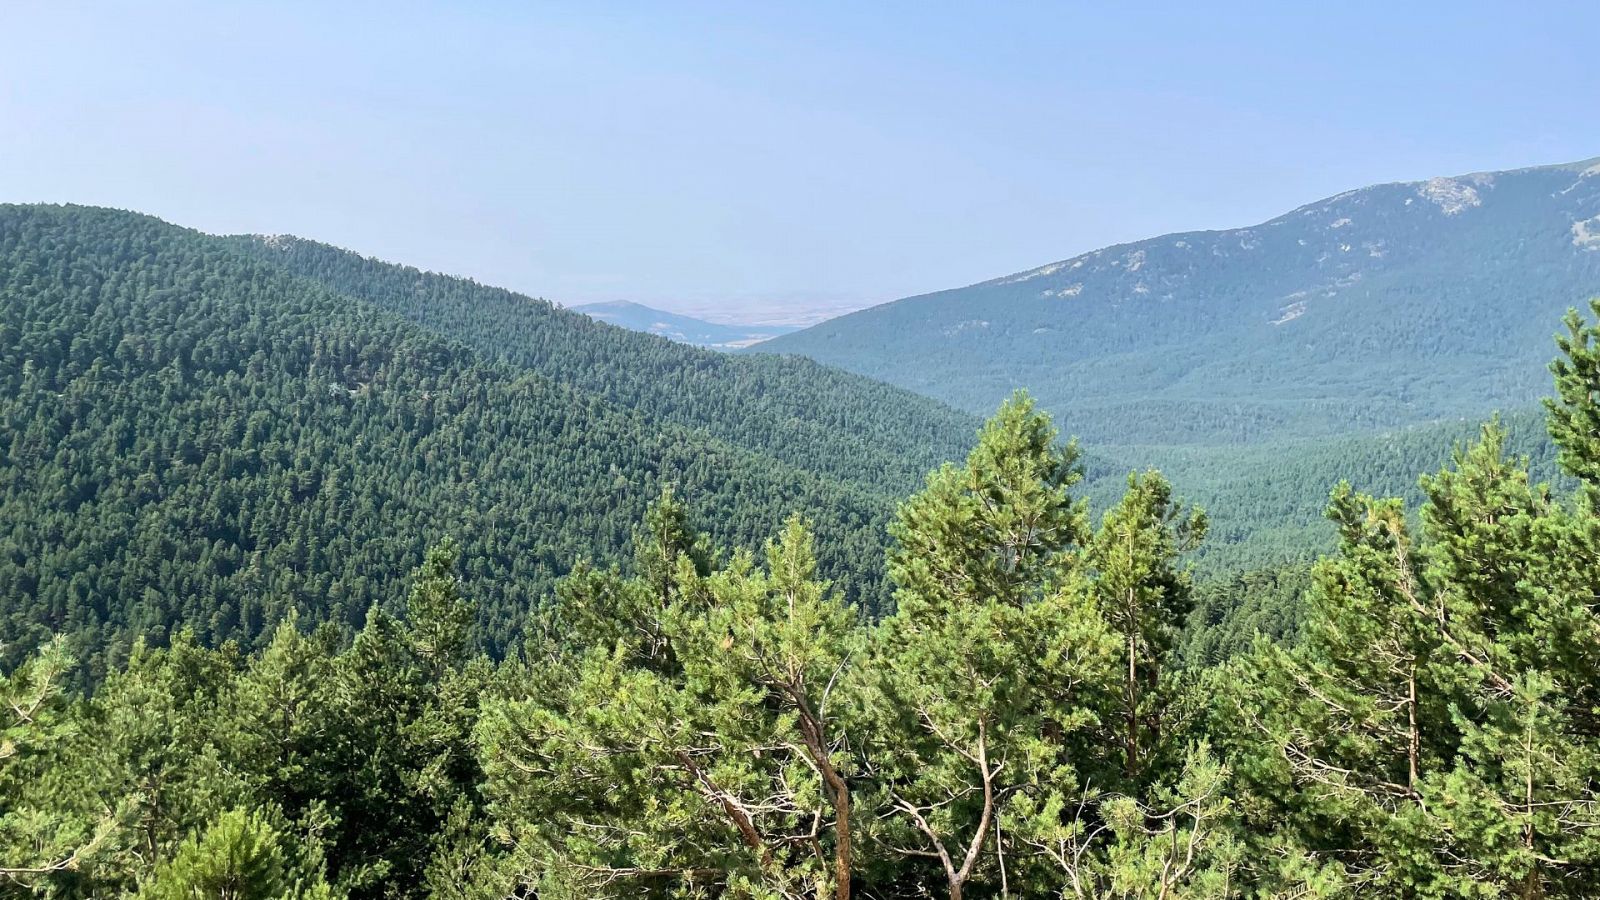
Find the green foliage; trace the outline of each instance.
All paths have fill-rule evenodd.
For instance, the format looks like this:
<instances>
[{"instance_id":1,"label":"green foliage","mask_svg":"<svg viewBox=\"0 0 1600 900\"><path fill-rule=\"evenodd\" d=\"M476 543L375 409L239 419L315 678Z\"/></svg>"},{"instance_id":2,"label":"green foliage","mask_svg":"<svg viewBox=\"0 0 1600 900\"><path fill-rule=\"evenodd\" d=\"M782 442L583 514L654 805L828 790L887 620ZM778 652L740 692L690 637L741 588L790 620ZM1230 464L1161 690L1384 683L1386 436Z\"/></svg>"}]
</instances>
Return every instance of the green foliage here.
<instances>
[{"instance_id":1,"label":"green foliage","mask_svg":"<svg viewBox=\"0 0 1600 900\"><path fill-rule=\"evenodd\" d=\"M1576 310L1569 310L1564 320L1568 334L1556 336L1562 354L1550 365L1555 378L1556 397L1544 401L1549 414L1550 432L1560 448L1559 461L1566 471L1589 485L1600 483L1600 406L1595 402L1600 393L1600 328L1586 322ZM1591 311L1600 317L1600 297L1589 303Z\"/></svg>"},{"instance_id":2,"label":"green foliage","mask_svg":"<svg viewBox=\"0 0 1600 900\"><path fill-rule=\"evenodd\" d=\"M1190 566L1214 524L1155 470L1083 485L1079 454L1026 394L1015 394L981 429L963 464L944 464L893 515L872 512L896 474L867 475L891 445L804 460L818 420L794 414L800 370L772 361L727 371L774 374L772 404L717 435L693 422L727 407L672 406L637 379L604 398L546 379L529 347L566 347L561 315L452 279L422 278L438 303L402 301L403 271L310 246L295 264L367 302L266 263L281 247L193 235L127 214L71 209L0 209L0 372L3 638L31 641L0 679L0 896L398 898L1103 898L1588 897L1600 881L1600 386L1600 328L1572 315L1548 412L1561 478L1545 483L1497 419L1415 490L1421 508L1340 485L1327 506L1338 548L1314 565L1265 568L1197 584ZM698 357L659 349L663 383L689 389ZM1422 458L1447 430L1390 444L1385 465ZM1250 471L1306 473L1347 449L1330 443L1323 457Z\"/></svg>"},{"instance_id":3,"label":"green foliage","mask_svg":"<svg viewBox=\"0 0 1600 900\"><path fill-rule=\"evenodd\" d=\"M1068 491L1079 479L1076 446L1058 447L1048 418L1037 413L1031 400L1019 392L983 428L964 469L948 464L929 477L926 488L903 505L889 531L896 541L889 554L890 575L897 585L896 603L930 617L981 597L1016 606L1036 597L1059 577L1066 561L1064 552L1083 540L1084 508L1070 499Z\"/></svg>"},{"instance_id":4,"label":"green foliage","mask_svg":"<svg viewBox=\"0 0 1600 900\"><path fill-rule=\"evenodd\" d=\"M498 654L520 640L526 609L580 558L619 559L650 495L678 484L724 544L753 547L792 511L806 514L825 540L819 563L850 597L871 606L883 598L883 530L893 506L883 486L910 487L884 460L905 451L913 461L960 441L968 424L937 440L932 433L964 418L917 413L926 406L886 387L807 364L737 362L606 326L460 281L431 278L441 316L417 324L388 308L409 296L417 273L366 261L361 300L292 274L286 253L256 260L238 245L128 213L87 208L0 206L0 546L0 659L9 667L52 632L75 638L83 684L121 666L135 640L163 646L181 623L211 647L229 640L258 651L290 613L356 630L375 601L399 610L401 576L447 533L480 592L469 642ZM532 315L525 326L476 319L478 334L518 340L479 352L450 338L483 293L494 294L504 316ZM832 428L845 407L864 422L871 450L826 450L815 437L822 422ZM765 406L740 393L703 408L722 379L770 399ZM637 388L608 399L599 395L610 373L633 373ZM711 419L752 424L723 438L693 423ZM551 353L576 367L571 377L531 365ZM662 392L685 391L675 407Z\"/></svg>"},{"instance_id":5,"label":"green foliage","mask_svg":"<svg viewBox=\"0 0 1600 900\"><path fill-rule=\"evenodd\" d=\"M34 726L0 773L8 789L0 803L0 846L8 849L5 875L45 896L99 896L139 888L149 896L386 896L415 893L436 853L436 834L485 837L461 824L477 812L475 785L481 780L469 740L492 670L482 658L439 654L438 623L424 618L411 625L375 609L353 643L341 652L330 629L304 636L292 618L278 627L265 650L248 659L229 647L207 651L182 632L167 649L136 647L125 670L112 673L91 698L61 713L48 741L36 729L55 720L30 711ZM413 608L464 618L446 547L439 547L414 577ZM37 698L40 667L61 671L54 648L7 680Z\"/></svg>"},{"instance_id":6,"label":"green foliage","mask_svg":"<svg viewBox=\"0 0 1600 900\"><path fill-rule=\"evenodd\" d=\"M158 866L150 882L139 891L140 900L192 900L196 898L217 898L221 900L322 900L333 896L330 887L314 872L309 879L297 877L281 845L280 834L262 814L237 809L226 812L201 834L184 841L171 860Z\"/></svg>"},{"instance_id":7,"label":"green foliage","mask_svg":"<svg viewBox=\"0 0 1600 900\"><path fill-rule=\"evenodd\" d=\"M895 879L957 897L979 885L996 886L1007 876L998 837L1007 799L1053 788L1073 791L1095 717L1093 695L1110 677L1116 648L1094 606L1065 589L1087 535L1086 510L1068 491L1077 478L1074 448L1056 446L1056 431L1026 396L1014 396L983 429L965 467L946 466L930 478L926 489L903 505L893 529L890 571L897 584L897 612L877 630L872 678L874 802L884 822L879 843L900 859Z\"/></svg>"},{"instance_id":8,"label":"green foliage","mask_svg":"<svg viewBox=\"0 0 1600 900\"><path fill-rule=\"evenodd\" d=\"M422 567L415 575L407 606L414 650L435 678L447 668L460 665L467 657L468 633L473 611L471 604L464 600L454 573L458 551L453 541L448 538L427 552Z\"/></svg>"},{"instance_id":9,"label":"green foliage","mask_svg":"<svg viewBox=\"0 0 1600 900\"><path fill-rule=\"evenodd\" d=\"M531 374L637 412L658 423L681 426L711 436L719 442L778 460L786 466L896 495L911 488L926 470L964 450L977 420L925 397L802 359L726 355L610 326L544 301L470 281L383 262L314 242L290 237L241 236L228 239L236 250L405 319Z\"/></svg>"},{"instance_id":10,"label":"green foliage","mask_svg":"<svg viewBox=\"0 0 1600 900\"><path fill-rule=\"evenodd\" d=\"M55 638L0 682L0 704L5 710L0 738L0 895L8 886L20 889L34 888L52 877L71 872L92 859L115 830L125 810L109 811L104 815L67 801L66 790L71 784L54 771L53 763L73 740L74 718L63 696L62 679L72 663L63 639ZM38 791L42 784L55 790Z\"/></svg>"},{"instance_id":11,"label":"green foliage","mask_svg":"<svg viewBox=\"0 0 1600 900\"><path fill-rule=\"evenodd\" d=\"M703 540L677 529L676 505L669 495L654 507L642 534L639 568L631 578L613 577L563 593L563 605L599 604L624 616L621 628L601 627L533 648L526 688L486 708L479 735L491 808L514 854L521 880L544 897L674 896L716 886L734 896L821 896L852 871L850 793L835 757L845 745L830 693L848 662L857 616L817 577L812 537L800 519L791 520L759 568L748 553L737 553L725 568L711 573L704 567ZM565 622L597 622L594 617L573 610Z\"/></svg>"},{"instance_id":12,"label":"green foliage","mask_svg":"<svg viewBox=\"0 0 1600 900\"><path fill-rule=\"evenodd\" d=\"M1225 578L1216 578L1198 583L1194 591L1194 606L1186 620L1176 653L1185 669L1204 670L1247 653L1261 636L1279 644L1293 644L1299 640L1304 609L1302 598L1311 586L1310 567L1288 566L1283 568L1251 571Z\"/></svg>"},{"instance_id":13,"label":"green foliage","mask_svg":"<svg viewBox=\"0 0 1600 900\"><path fill-rule=\"evenodd\" d=\"M1600 847L1592 826L1600 805L1591 776L1600 740L1592 719L1600 621L1594 614L1596 524L1587 502L1567 507L1528 479L1526 461L1505 458L1503 430L1491 423L1478 442L1458 453L1453 466L1424 481L1421 535L1410 526L1400 504L1336 490L1330 513L1342 532L1340 553L1318 565L1304 644L1291 650L1264 647L1248 667L1233 720L1261 825L1292 828L1312 851L1336 862L1370 896L1587 896L1600 872ZM1575 475L1584 451L1554 427Z\"/></svg>"},{"instance_id":14,"label":"green foliage","mask_svg":"<svg viewBox=\"0 0 1600 900\"><path fill-rule=\"evenodd\" d=\"M1480 418L1422 425L1376 434L1357 434L1329 439L1280 441L1258 446L1149 446L1099 445L1084 455L1084 493L1094 504L1110 506L1121 496L1129 469L1156 468L1210 514L1207 539L1193 556L1198 580L1231 579L1245 573L1308 568L1319 557L1337 549L1337 539L1325 516L1329 489L1341 480L1349 480L1364 493L1402 498L1411 509L1424 500L1416 475L1448 463L1454 448L1477 437ZM1530 472L1564 489L1573 482L1561 472L1541 409L1530 405L1502 416L1509 451L1530 457Z\"/></svg>"},{"instance_id":15,"label":"green foliage","mask_svg":"<svg viewBox=\"0 0 1600 900\"><path fill-rule=\"evenodd\" d=\"M374 607L348 647L331 626L304 633L291 615L258 653L206 649L182 632L166 648L141 647L87 699L69 705L53 686L69 665L57 643L5 681L12 708L0 836L24 864L3 870L12 884L45 896L656 897L1046 896L1151 898L1584 896L1600 865L1595 788L1600 624L1593 612L1600 533L1587 495L1563 504L1503 453L1504 431L1493 424L1441 474L1424 480L1419 532L1401 504L1336 490L1330 509L1342 546L1316 567L1298 644L1264 645L1209 670L1198 647L1238 648L1242 634L1206 645L1188 627L1193 610L1213 614L1182 561L1206 533L1206 515L1179 502L1160 473L1135 474L1095 529L1074 492L1076 456L1024 395L988 422L964 465L943 467L899 510L889 557L897 611L875 622L821 578L814 536L793 517L759 560L747 550L717 552L671 489L650 505L634 533L631 568L578 565L537 619L521 652L495 667L471 648L466 625L473 615L452 543L434 546L412 577L404 618ZM1306 582L1290 574L1240 576L1266 593L1256 608L1270 614Z\"/></svg>"},{"instance_id":16,"label":"green foliage","mask_svg":"<svg viewBox=\"0 0 1600 900\"><path fill-rule=\"evenodd\" d=\"M0 680L0 705L6 709L5 729L0 730L0 764L10 765L20 755L37 752L55 736L57 709L62 693L61 678L71 663L64 639L58 637L49 642L24 664Z\"/></svg>"},{"instance_id":17,"label":"green foliage","mask_svg":"<svg viewBox=\"0 0 1600 900\"><path fill-rule=\"evenodd\" d=\"M508 664L504 683L477 727L490 811L504 855L479 878L484 885L522 884L544 896L733 896L966 895L1076 883L1080 892L1139 882L1165 859L1165 886L1216 886L1257 868L1243 859L1233 808L1220 796L1227 770L1202 745L1188 752L1187 698L1168 672L1189 598L1188 579L1176 560L1204 533L1204 516L1182 509L1158 474L1139 475L1098 532L1090 532L1083 502L1071 496L1076 456L1025 396L1018 396L985 426L964 467L943 467L899 511L890 558L898 611L880 623L864 622L817 580L812 538L797 520L768 549L764 568L738 552L720 569L670 493L654 504L638 534L633 573L584 568L568 578L525 662ZM1135 764L1124 739L1131 720L1139 741ZM1180 865L1169 848L1205 848Z\"/></svg>"},{"instance_id":18,"label":"green foliage","mask_svg":"<svg viewBox=\"0 0 1600 900\"><path fill-rule=\"evenodd\" d=\"M1124 771L1130 777L1138 777L1153 761L1158 764L1165 710L1171 705L1175 688L1172 669L1165 665L1172 657L1179 634L1191 607L1189 574L1173 565L1179 554L1195 548L1204 537L1208 521L1200 509L1185 511L1173 501L1170 485L1157 472L1129 476L1127 495L1107 515L1088 550L1086 562L1093 574L1096 601L1123 648L1123 682L1119 697Z\"/></svg>"}]
</instances>

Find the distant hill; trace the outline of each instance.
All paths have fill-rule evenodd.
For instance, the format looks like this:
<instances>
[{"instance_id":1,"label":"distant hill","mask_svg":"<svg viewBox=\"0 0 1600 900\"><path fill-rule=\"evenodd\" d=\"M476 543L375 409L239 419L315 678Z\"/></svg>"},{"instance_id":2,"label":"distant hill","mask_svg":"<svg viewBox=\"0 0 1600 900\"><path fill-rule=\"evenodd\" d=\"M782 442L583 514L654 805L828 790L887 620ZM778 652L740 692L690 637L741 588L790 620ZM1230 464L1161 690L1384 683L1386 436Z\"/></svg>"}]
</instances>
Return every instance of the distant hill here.
<instances>
[{"instance_id":1,"label":"distant hill","mask_svg":"<svg viewBox=\"0 0 1600 900\"><path fill-rule=\"evenodd\" d=\"M820 562L839 587L870 605L882 600L884 530L894 505L938 460L962 454L977 421L928 399L807 361L736 358L618 329L510 292L384 263L295 238L217 238L130 212L85 207L0 205L0 523L0 670L51 632L71 632L86 668L103 672L139 637L160 645L183 626L211 644L233 639L253 648L287 615L355 627L372 607L404 604L406 575L428 545L449 534L460 543L467 586L481 613L475 637L491 650L509 647L555 579L580 559L618 560L651 497L675 484L700 525L733 545L755 546L797 511L816 524Z\"/></svg>"},{"instance_id":2,"label":"distant hill","mask_svg":"<svg viewBox=\"0 0 1600 900\"><path fill-rule=\"evenodd\" d=\"M988 411L1015 388L1024 386L1090 447L1242 445L1376 432L1529 404L1549 388L1545 369L1562 312L1600 292L1600 159L1577 163L1367 187L1313 203L1255 227L1175 234L1104 249L967 287L905 299L830 320L760 345L759 352L798 354L907 387L977 413Z\"/></svg>"},{"instance_id":3,"label":"distant hill","mask_svg":"<svg viewBox=\"0 0 1600 900\"><path fill-rule=\"evenodd\" d=\"M897 495L914 489L933 466L966 454L979 420L933 399L805 359L731 354L699 348L613 326L537 298L459 278L371 258L314 241L293 237L248 235L220 239L239 251L468 346L485 358L501 361L664 423L680 425L807 470Z\"/></svg>"},{"instance_id":4,"label":"distant hill","mask_svg":"<svg viewBox=\"0 0 1600 900\"><path fill-rule=\"evenodd\" d=\"M603 321L632 330L658 335L678 342L716 349L736 349L749 347L777 336L797 330L796 325L753 325L721 324L656 309L628 301L614 301L579 305L568 308Z\"/></svg>"}]
</instances>

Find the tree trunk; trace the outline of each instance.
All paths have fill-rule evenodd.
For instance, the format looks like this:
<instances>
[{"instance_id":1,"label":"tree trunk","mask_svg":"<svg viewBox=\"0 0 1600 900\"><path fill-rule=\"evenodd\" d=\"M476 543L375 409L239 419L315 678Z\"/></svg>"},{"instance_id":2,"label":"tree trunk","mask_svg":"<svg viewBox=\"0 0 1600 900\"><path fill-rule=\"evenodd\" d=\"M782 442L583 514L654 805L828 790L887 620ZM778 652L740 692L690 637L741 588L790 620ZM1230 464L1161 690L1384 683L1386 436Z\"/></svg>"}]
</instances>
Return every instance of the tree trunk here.
<instances>
[{"instance_id":1,"label":"tree trunk","mask_svg":"<svg viewBox=\"0 0 1600 900\"><path fill-rule=\"evenodd\" d=\"M1133 629L1130 603L1130 629L1127 639L1127 687L1126 691L1127 713L1126 755L1125 764L1126 775L1132 776L1137 773L1140 751L1138 729L1138 711L1139 691L1137 679L1137 636Z\"/></svg>"},{"instance_id":2,"label":"tree trunk","mask_svg":"<svg viewBox=\"0 0 1600 900\"><path fill-rule=\"evenodd\" d=\"M790 686L789 691L794 699L800 715L800 728L805 745L823 779L829 799L835 813L834 895L837 900L850 900L853 866L851 803L849 785L832 764L821 718L813 710L802 690Z\"/></svg>"},{"instance_id":3,"label":"tree trunk","mask_svg":"<svg viewBox=\"0 0 1600 900\"><path fill-rule=\"evenodd\" d=\"M1408 744L1409 788L1415 793L1418 789L1420 762L1420 736L1417 704L1418 700L1415 662L1413 661L1408 676L1408 709L1409 725Z\"/></svg>"}]
</instances>

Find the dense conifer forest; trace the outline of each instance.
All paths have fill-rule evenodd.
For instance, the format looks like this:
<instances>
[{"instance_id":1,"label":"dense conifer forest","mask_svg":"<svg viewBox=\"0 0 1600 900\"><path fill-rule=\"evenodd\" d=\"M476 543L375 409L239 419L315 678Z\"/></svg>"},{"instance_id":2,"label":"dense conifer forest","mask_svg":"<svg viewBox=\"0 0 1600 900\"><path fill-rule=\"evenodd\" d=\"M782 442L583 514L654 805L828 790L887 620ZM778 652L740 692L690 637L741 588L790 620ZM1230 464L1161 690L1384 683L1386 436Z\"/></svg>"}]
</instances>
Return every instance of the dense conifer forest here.
<instances>
[{"instance_id":1,"label":"dense conifer forest","mask_svg":"<svg viewBox=\"0 0 1600 900\"><path fill-rule=\"evenodd\" d=\"M389 281L436 286L440 318L472 312L488 317L481 331L446 321L434 332L363 298L377 288L352 297L236 251L237 244L125 212L77 207L0 207L0 554L0 656L11 664L48 631L80 636L79 667L96 674L120 662L136 637L160 645L180 622L210 646L228 639L258 650L287 612L356 627L373 603L395 603L401 581L429 544L448 534L462 543L467 572L482 577L474 639L497 654L520 638L524 609L580 558L618 559L649 498L676 484L718 540L751 546L789 513L806 513L830 544L822 568L869 609L883 604L882 533L893 504L935 460L959 453L975 424L964 416L896 389L804 362L735 360L595 323L539 302L391 266L376 268ZM453 338L494 333L520 336L515 364ZM828 445L825 434L848 424L862 440Z\"/></svg>"},{"instance_id":2,"label":"dense conifer forest","mask_svg":"<svg viewBox=\"0 0 1600 900\"><path fill-rule=\"evenodd\" d=\"M1305 458L1199 456L1162 474L1082 451L1021 391L980 424L894 389L794 360L717 356L580 320L538 301L289 239L215 238L128 213L85 208L0 206L0 897L303 898L1378 898L1589 897L1600 878L1600 326L1573 313L1556 348L1554 393L1542 415L1519 411L1471 430L1449 423L1359 442L1307 445ZM1342 458L1351 470L1320 510L1323 533L1274 489ZM1241 501L1235 510L1192 505L1189 477ZM1223 531L1253 519L1287 524L1263 543Z\"/></svg>"},{"instance_id":3,"label":"dense conifer forest","mask_svg":"<svg viewBox=\"0 0 1600 900\"><path fill-rule=\"evenodd\" d=\"M297 237L233 237L233 246L291 272L400 316L491 357L668 422L702 430L728 443L755 450L808 470L900 493L912 487L929 467L964 451L977 420L930 399L800 358L738 357L695 348L592 321L587 317L514 292L364 257Z\"/></svg>"}]
</instances>

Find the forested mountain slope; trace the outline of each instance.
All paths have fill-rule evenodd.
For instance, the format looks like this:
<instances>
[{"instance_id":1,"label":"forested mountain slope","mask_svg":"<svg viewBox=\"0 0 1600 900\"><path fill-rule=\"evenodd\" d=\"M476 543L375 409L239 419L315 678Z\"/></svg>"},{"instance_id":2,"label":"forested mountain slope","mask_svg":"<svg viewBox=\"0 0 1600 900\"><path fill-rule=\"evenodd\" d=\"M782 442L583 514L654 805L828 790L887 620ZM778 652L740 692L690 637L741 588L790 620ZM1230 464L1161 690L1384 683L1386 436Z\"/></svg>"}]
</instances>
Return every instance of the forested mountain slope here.
<instances>
[{"instance_id":1,"label":"forested mountain slope","mask_svg":"<svg viewBox=\"0 0 1600 900\"><path fill-rule=\"evenodd\" d=\"M979 421L937 402L876 381L800 359L730 356L619 328L514 292L365 257L316 242L289 237L242 236L230 239L235 246L335 290L391 311L486 354L661 420L695 428L735 444L807 469L902 494L914 489L928 470L965 452Z\"/></svg>"},{"instance_id":2,"label":"forested mountain slope","mask_svg":"<svg viewBox=\"0 0 1600 900\"><path fill-rule=\"evenodd\" d=\"M984 283L898 301L841 317L759 345L759 352L797 354L892 382L982 414L1019 386L1028 389L1088 446L1244 444L1382 430L1530 404L1544 390L1543 367L1560 314L1600 291L1600 160L1581 163L1369 187L1314 203L1255 227L1177 234L1111 247Z\"/></svg>"},{"instance_id":3,"label":"forested mountain slope","mask_svg":"<svg viewBox=\"0 0 1600 900\"><path fill-rule=\"evenodd\" d=\"M162 644L171 628L191 624L208 644L235 638L251 646L291 608L311 619L357 624L372 604L399 602L401 579L428 544L452 534L475 585L484 645L501 648L519 632L530 606L574 560L621 552L650 498L672 482L724 541L749 545L798 508L829 541L822 564L849 591L870 601L879 589L889 497L753 451L480 354L391 312L237 253L234 244L131 213L82 207L2 206L0 214L0 641L8 654L26 651L48 630L79 635L95 669L108 663L92 653L142 635ZM564 315L587 333L642 341L665 378L690 379L666 344ZM554 367L584 355L576 337L540 345ZM757 363L751 371L790 372L821 368Z\"/></svg>"},{"instance_id":4,"label":"forested mountain slope","mask_svg":"<svg viewBox=\"0 0 1600 900\"><path fill-rule=\"evenodd\" d=\"M1211 511L1211 533L1197 555L1197 569L1210 576L1290 563L1305 563L1333 549L1336 535L1325 520L1329 493L1340 480L1349 480L1357 490L1421 502L1417 473L1445 466L1457 448L1476 439L1489 413L1388 431L1321 440L1296 440L1256 446L1127 446L1085 456L1087 494L1098 508L1108 504L1125 489L1128 470L1156 467L1166 474L1183 496ZM1543 408L1528 406L1499 416L1507 435L1506 452L1528 457L1534 477L1558 479L1554 447L1547 433Z\"/></svg>"},{"instance_id":5,"label":"forested mountain slope","mask_svg":"<svg viewBox=\"0 0 1600 900\"><path fill-rule=\"evenodd\" d=\"M215 238L135 214L80 207L0 206L0 514L0 641L17 653L49 629L86 635L89 648L122 647L135 635L162 642L173 626L195 625L202 640L253 643L289 610L349 625L398 595L394 579L417 562L424 546L448 534L460 540L466 574L481 584L479 638L493 650L516 638L528 610L577 557L616 558L649 498L674 483L721 543L749 545L793 509L814 519L821 541L823 571L868 606L881 602L883 529L895 504L972 434L972 420L934 402L806 361L721 356L592 322L519 295L363 258L308 241ZM1257 447L1085 446L1086 493L1099 509L1121 495L1129 468L1162 465L1182 495L1213 510L1213 528L1199 565L1217 575L1305 560L1331 544L1321 513L1334 479L1348 473L1363 488L1415 497L1414 471L1439 465L1478 418L1349 439ZM1513 447L1546 464L1550 449L1535 414L1510 417Z\"/></svg>"}]
</instances>

